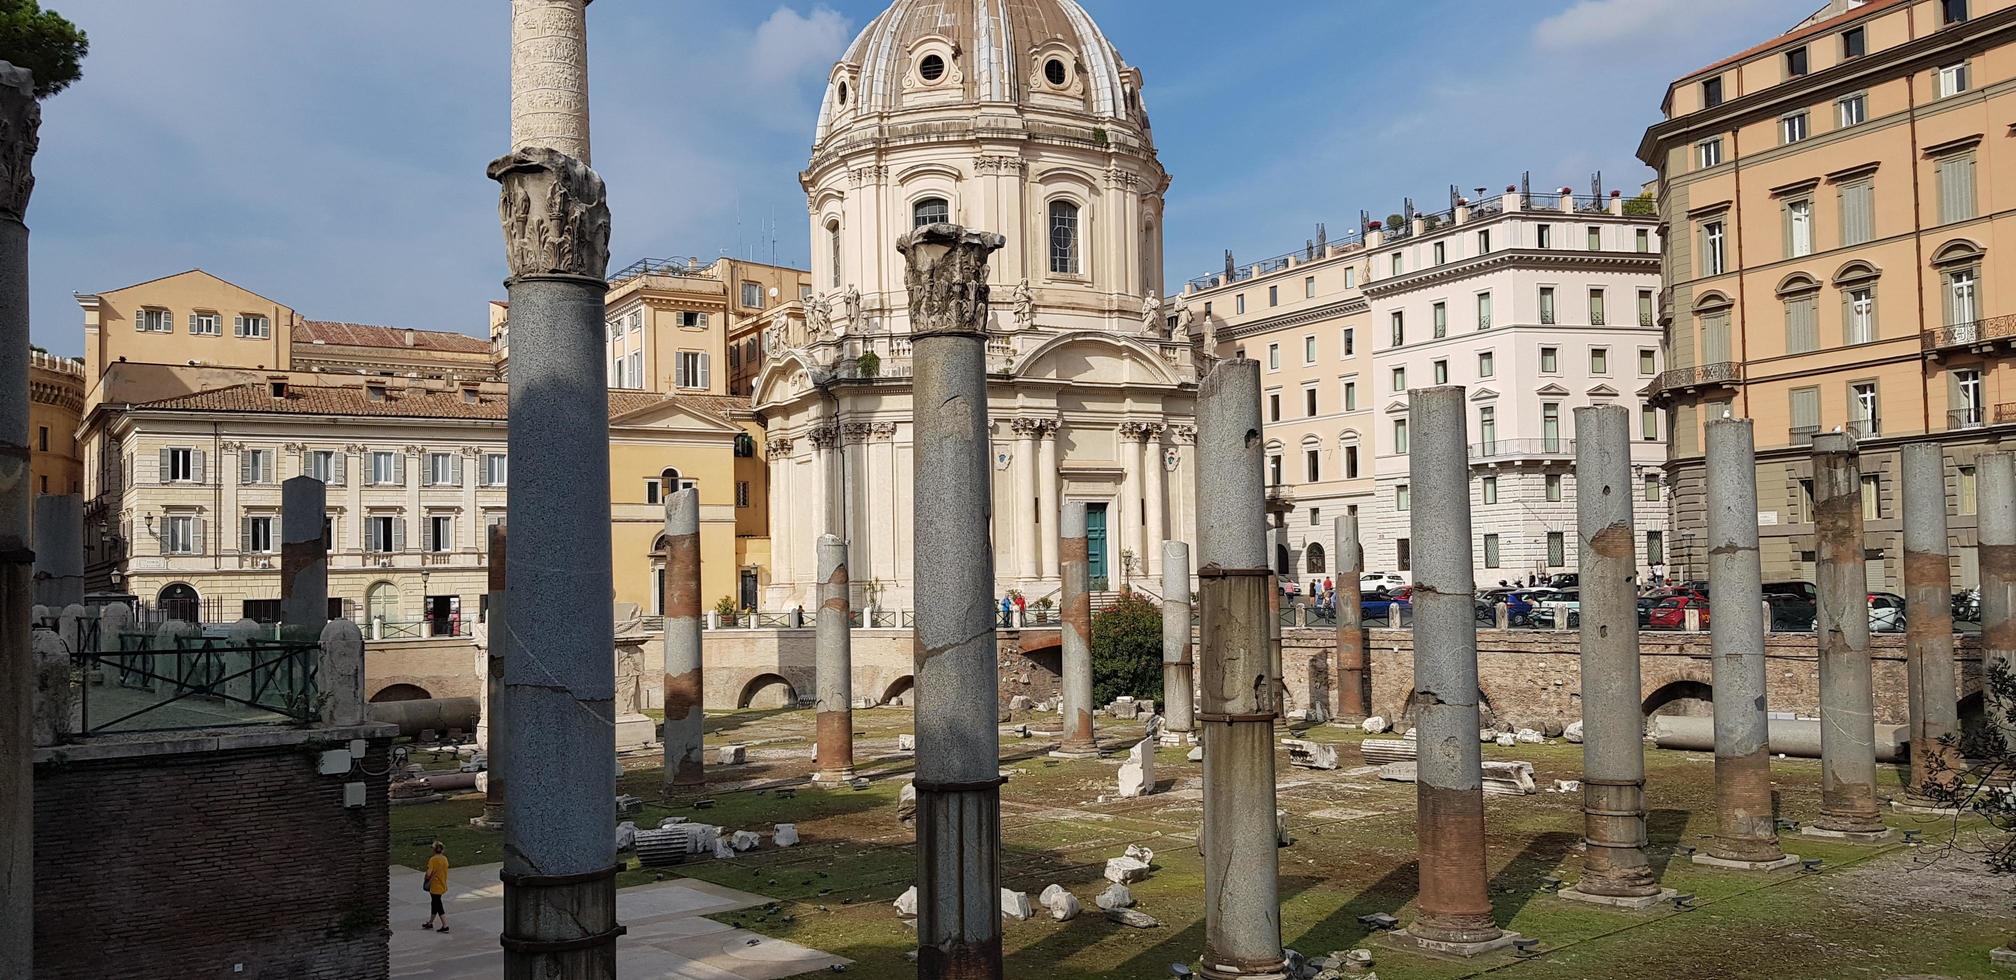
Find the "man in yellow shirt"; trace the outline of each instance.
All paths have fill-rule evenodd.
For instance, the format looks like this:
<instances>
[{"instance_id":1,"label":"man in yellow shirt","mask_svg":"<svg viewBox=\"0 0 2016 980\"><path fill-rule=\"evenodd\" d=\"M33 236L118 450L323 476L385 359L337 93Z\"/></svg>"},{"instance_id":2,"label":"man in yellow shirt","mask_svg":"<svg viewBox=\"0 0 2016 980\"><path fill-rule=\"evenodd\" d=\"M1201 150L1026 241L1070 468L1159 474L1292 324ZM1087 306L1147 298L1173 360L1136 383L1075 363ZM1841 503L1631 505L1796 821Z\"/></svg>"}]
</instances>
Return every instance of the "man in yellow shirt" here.
<instances>
[{"instance_id":1,"label":"man in yellow shirt","mask_svg":"<svg viewBox=\"0 0 2016 980\"><path fill-rule=\"evenodd\" d=\"M438 921L438 932L445 933L450 931L445 919L443 896L446 892L449 863L445 855L445 845L437 839L432 846L433 853L428 861L423 884L431 899L431 914L422 929L436 930Z\"/></svg>"}]
</instances>

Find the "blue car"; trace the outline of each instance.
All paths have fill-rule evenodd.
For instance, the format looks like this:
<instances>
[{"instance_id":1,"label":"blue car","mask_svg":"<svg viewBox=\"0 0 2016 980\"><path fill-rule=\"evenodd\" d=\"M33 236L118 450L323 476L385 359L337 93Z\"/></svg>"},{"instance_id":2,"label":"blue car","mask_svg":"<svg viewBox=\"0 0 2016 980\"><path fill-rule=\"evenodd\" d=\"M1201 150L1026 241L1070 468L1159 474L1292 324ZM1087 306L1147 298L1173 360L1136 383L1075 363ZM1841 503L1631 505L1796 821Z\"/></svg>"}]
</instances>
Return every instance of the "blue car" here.
<instances>
[{"instance_id":1,"label":"blue car","mask_svg":"<svg viewBox=\"0 0 2016 980\"><path fill-rule=\"evenodd\" d=\"M1412 603L1404 598L1384 598L1374 595L1361 595L1361 617L1365 620L1378 620L1383 621L1387 618L1389 607L1397 606L1402 622L1411 621Z\"/></svg>"}]
</instances>

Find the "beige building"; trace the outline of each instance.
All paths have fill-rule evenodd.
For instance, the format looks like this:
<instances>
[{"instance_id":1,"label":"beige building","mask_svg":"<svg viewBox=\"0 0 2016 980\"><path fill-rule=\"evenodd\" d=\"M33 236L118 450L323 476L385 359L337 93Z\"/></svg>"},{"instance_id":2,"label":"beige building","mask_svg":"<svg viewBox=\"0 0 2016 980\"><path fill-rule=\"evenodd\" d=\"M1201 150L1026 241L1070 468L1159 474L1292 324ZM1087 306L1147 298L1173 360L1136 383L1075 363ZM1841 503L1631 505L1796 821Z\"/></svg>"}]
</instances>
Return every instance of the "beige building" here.
<instances>
[{"instance_id":1,"label":"beige building","mask_svg":"<svg viewBox=\"0 0 2016 980\"><path fill-rule=\"evenodd\" d=\"M2016 280L2016 257L1999 248L1998 230L2016 232L2016 156L2008 148L2016 97L2016 0L1837 0L1792 31L1673 82L1663 104L1666 119L1647 131L1639 156L1658 171L1661 216L1667 230L1662 305L1667 364L1652 390L1671 415L1676 574L1702 574L1703 495L1702 424L1724 414L1755 419L1759 459L1759 515L1767 577L1811 578L1815 569L1809 443L1816 432L1850 431L1862 439L1869 581L1892 588L1902 578L1896 486L1898 446L1927 438L1947 444L1956 503L1956 571L1961 584L1976 583L1973 459L2016 425L2016 370L2003 356L2016 334L2016 307L1993 284Z\"/></svg>"},{"instance_id":2,"label":"beige building","mask_svg":"<svg viewBox=\"0 0 2016 980\"><path fill-rule=\"evenodd\" d=\"M83 493L83 465L77 439L77 432L84 404L83 364L77 360L32 351L29 368L30 426L30 470L33 494L64 494Z\"/></svg>"},{"instance_id":3,"label":"beige building","mask_svg":"<svg viewBox=\"0 0 2016 980\"><path fill-rule=\"evenodd\" d=\"M1338 241L1307 245L1303 250L1190 281L1175 300L1177 324L1189 321L1191 334L1218 356L1246 356L1261 362L1267 469L1276 573L1303 585L1326 578L1335 570L1333 519L1372 505L1374 487L1374 369L1369 307L1363 293L1368 259L1360 237L1355 232Z\"/></svg>"}]
</instances>

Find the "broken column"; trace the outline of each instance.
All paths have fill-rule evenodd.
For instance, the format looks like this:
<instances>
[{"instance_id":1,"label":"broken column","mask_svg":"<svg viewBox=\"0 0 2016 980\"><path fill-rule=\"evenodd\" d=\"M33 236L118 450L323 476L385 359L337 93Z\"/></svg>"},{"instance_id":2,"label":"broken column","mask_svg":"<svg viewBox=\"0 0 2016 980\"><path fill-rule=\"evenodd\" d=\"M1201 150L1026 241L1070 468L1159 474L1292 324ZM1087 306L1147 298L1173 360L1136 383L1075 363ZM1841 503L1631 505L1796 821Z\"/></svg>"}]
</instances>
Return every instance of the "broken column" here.
<instances>
[{"instance_id":1,"label":"broken column","mask_svg":"<svg viewBox=\"0 0 2016 980\"><path fill-rule=\"evenodd\" d=\"M1936 443L1916 443L1902 447L1902 480L1907 689L1911 749L1906 805L1939 806L1939 791L1951 789L1966 766L1956 744L1960 734L1957 710L1958 693L1955 669L1944 452Z\"/></svg>"},{"instance_id":2,"label":"broken column","mask_svg":"<svg viewBox=\"0 0 2016 980\"><path fill-rule=\"evenodd\" d=\"M1586 846L1581 879L1561 896L1629 907L1648 907L1659 900L1660 890L1646 854L1646 811L1638 631L1635 627L1637 594L1630 425L1630 411L1620 404L1575 408L1577 438L1575 470L1580 579L1580 685L1584 728L1582 793Z\"/></svg>"},{"instance_id":3,"label":"broken column","mask_svg":"<svg viewBox=\"0 0 2016 980\"><path fill-rule=\"evenodd\" d=\"M1179 736L1178 742L1188 742L1196 729L1194 714L1194 679L1190 551L1186 542L1168 541L1163 544L1163 700L1166 732Z\"/></svg>"},{"instance_id":4,"label":"broken column","mask_svg":"<svg viewBox=\"0 0 2016 980\"><path fill-rule=\"evenodd\" d=\"M508 753L509 725L504 704L505 680L510 634L503 626L508 597L507 574L508 534L506 524L500 523L489 527L487 581L488 598L485 631L485 700L481 707L482 741L486 758L485 789L485 813L478 819L483 827L499 828L503 826L507 784L501 759Z\"/></svg>"},{"instance_id":5,"label":"broken column","mask_svg":"<svg viewBox=\"0 0 2016 980\"><path fill-rule=\"evenodd\" d=\"M1198 391L1196 447L1202 666L1200 721L1205 742L1202 841L1206 880L1206 929L1201 974L1213 980L1286 976L1280 926L1273 728L1279 691L1269 622L1274 579L1268 557L1258 362L1242 358L1219 361L1202 380Z\"/></svg>"},{"instance_id":6,"label":"broken column","mask_svg":"<svg viewBox=\"0 0 2016 980\"><path fill-rule=\"evenodd\" d=\"M2016 670L2016 454L1998 451L1978 457L1978 530L1982 628L1981 651L1984 675L1991 676L1998 665L2004 670ZM1991 685L1984 685L1984 709L1986 724L2000 733L2006 744L2016 745L2016 703L2003 702Z\"/></svg>"},{"instance_id":7,"label":"broken column","mask_svg":"<svg viewBox=\"0 0 2016 980\"><path fill-rule=\"evenodd\" d=\"M1419 750L1417 793L1417 840L1420 884L1419 913L1405 932L1415 941L1433 950L1470 955L1507 944L1509 935L1495 925L1487 892L1477 654L1464 387L1443 386L1409 392L1411 428L1417 434L1409 456L1413 503L1410 518L1414 560L1413 625L1415 660L1414 706Z\"/></svg>"},{"instance_id":8,"label":"broken column","mask_svg":"<svg viewBox=\"0 0 2016 980\"><path fill-rule=\"evenodd\" d=\"M835 534L824 534L817 541L818 603L815 625L816 665L816 771L812 777L815 785L844 786L854 779L851 678L851 623L848 544Z\"/></svg>"},{"instance_id":9,"label":"broken column","mask_svg":"<svg viewBox=\"0 0 2016 980\"><path fill-rule=\"evenodd\" d=\"M1358 725L1371 715L1371 681L1359 588L1363 570L1363 554L1355 515L1348 514L1335 518L1333 544L1336 557L1336 665L1334 669L1334 721L1341 724Z\"/></svg>"},{"instance_id":10,"label":"broken column","mask_svg":"<svg viewBox=\"0 0 2016 980\"><path fill-rule=\"evenodd\" d=\"M1063 739L1054 755L1069 757L1097 756L1098 750L1094 730L1093 682L1089 646L1091 626L1087 525L1087 505L1081 501L1068 501L1062 506L1060 553L1061 680Z\"/></svg>"},{"instance_id":11,"label":"broken column","mask_svg":"<svg viewBox=\"0 0 2016 980\"><path fill-rule=\"evenodd\" d=\"M1819 670L1822 755L1822 798L1820 816L1802 833L1859 840L1880 839L1887 835L1876 799L1872 671L1869 643L1868 591L1863 529L1863 504L1858 451L1853 435L1829 432L1815 437L1812 449L1816 510Z\"/></svg>"},{"instance_id":12,"label":"broken column","mask_svg":"<svg viewBox=\"0 0 2016 980\"><path fill-rule=\"evenodd\" d=\"M1000 777L997 721L998 685L991 523L991 452L985 350L989 317L988 257L1006 243L1001 236L942 223L915 228L896 244L905 259L913 346L913 401L933 407L914 420L915 722L917 737L918 970L920 978L998 978L1002 976L1000 877Z\"/></svg>"},{"instance_id":13,"label":"broken column","mask_svg":"<svg viewBox=\"0 0 2016 980\"><path fill-rule=\"evenodd\" d=\"M513 656L506 664L506 713L511 721L504 857L503 974L506 978L614 976L616 955L615 872L614 623L612 593L607 370L602 343L610 219L603 180L589 167L586 29L584 0L512 0L512 152L489 165L488 174L501 184L500 213L510 270L511 354L509 450L518 464L508 485L508 511L531 518L513 521L506 630L516 637L538 639L537 655Z\"/></svg>"},{"instance_id":14,"label":"broken column","mask_svg":"<svg viewBox=\"0 0 2016 980\"><path fill-rule=\"evenodd\" d=\"M84 593L82 497L74 494L62 495L43 494L34 499L33 516L34 560L33 564L34 602L57 609L82 603Z\"/></svg>"},{"instance_id":15,"label":"broken column","mask_svg":"<svg viewBox=\"0 0 2016 980\"><path fill-rule=\"evenodd\" d=\"M1717 831L1693 857L1695 863L1752 870L1784 867L1794 860L1783 853L1777 836L1771 784L1767 721L1767 676L1764 647L1765 608L1762 604L1755 460L1752 423L1748 419L1718 418L1706 423L1706 547L1710 610Z\"/></svg>"},{"instance_id":16,"label":"broken column","mask_svg":"<svg viewBox=\"0 0 2016 980\"><path fill-rule=\"evenodd\" d=\"M326 513L326 488L323 481L307 476L297 476L282 483L281 544L281 614L283 624L298 636L317 637L328 620L328 551L325 537Z\"/></svg>"},{"instance_id":17,"label":"broken column","mask_svg":"<svg viewBox=\"0 0 2016 980\"><path fill-rule=\"evenodd\" d=\"M686 488L665 499L666 564L663 582L664 646L663 704L665 718L663 728L664 788L703 786L705 781L699 518L699 494L697 488Z\"/></svg>"}]
</instances>

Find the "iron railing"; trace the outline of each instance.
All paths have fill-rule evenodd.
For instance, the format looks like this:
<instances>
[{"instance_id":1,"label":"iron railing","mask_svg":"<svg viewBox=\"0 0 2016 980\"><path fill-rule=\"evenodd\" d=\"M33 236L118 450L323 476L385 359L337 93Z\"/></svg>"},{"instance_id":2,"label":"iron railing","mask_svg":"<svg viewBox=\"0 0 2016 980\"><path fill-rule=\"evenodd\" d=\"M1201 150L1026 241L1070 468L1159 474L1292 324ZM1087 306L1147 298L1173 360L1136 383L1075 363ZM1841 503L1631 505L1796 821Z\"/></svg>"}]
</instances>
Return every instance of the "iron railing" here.
<instances>
[{"instance_id":1,"label":"iron railing","mask_svg":"<svg viewBox=\"0 0 2016 980\"><path fill-rule=\"evenodd\" d=\"M1677 389L1710 385L1740 383L1743 376L1743 366L1740 362L1722 361L1701 365L1670 369L1658 375L1651 386L1653 394Z\"/></svg>"},{"instance_id":2,"label":"iron railing","mask_svg":"<svg viewBox=\"0 0 2016 980\"><path fill-rule=\"evenodd\" d=\"M2016 403L2000 403L1995 406L1994 418L1995 424L2003 424L2016 423Z\"/></svg>"},{"instance_id":3,"label":"iron railing","mask_svg":"<svg viewBox=\"0 0 2016 980\"><path fill-rule=\"evenodd\" d=\"M711 273L711 265L700 265L697 259L672 258L668 259L645 258L632 263L610 277L609 282L612 287L646 276L666 276L688 278L715 278Z\"/></svg>"},{"instance_id":4,"label":"iron railing","mask_svg":"<svg viewBox=\"0 0 2016 980\"><path fill-rule=\"evenodd\" d=\"M79 681L80 737L113 732L127 733L315 722L321 709L317 685L319 644L262 640L240 643L219 638L180 637L174 649L150 649L152 638L138 633L118 636L118 651L75 653L71 659Z\"/></svg>"},{"instance_id":5,"label":"iron railing","mask_svg":"<svg viewBox=\"0 0 2016 980\"><path fill-rule=\"evenodd\" d=\"M1577 442L1571 438L1537 438L1492 440L1469 445L1469 456L1473 462L1493 459L1574 456Z\"/></svg>"},{"instance_id":6,"label":"iron railing","mask_svg":"<svg viewBox=\"0 0 2016 980\"><path fill-rule=\"evenodd\" d=\"M1815 436L1819 434L1821 428L1817 425L1791 427L1788 431L1788 442L1794 446L1810 446Z\"/></svg>"},{"instance_id":7,"label":"iron railing","mask_svg":"<svg viewBox=\"0 0 2016 980\"><path fill-rule=\"evenodd\" d=\"M2016 314L1964 322L1926 331L1921 334L1921 350L1928 352L2002 340L2016 339Z\"/></svg>"},{"instance_id":8,"label":"iron railing","mask_svg":"<svg viewBox=\"0 0 2016 980\"><path fill-rule=\"evenodd\" d=\"M1971 406L1947 412L1947 427L1948 431L1970 429L1982 427L1985 423L1985 413L1980 406Z\"/></svg>"}]
</instances>

